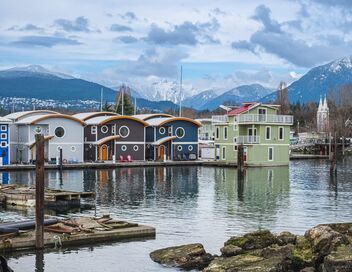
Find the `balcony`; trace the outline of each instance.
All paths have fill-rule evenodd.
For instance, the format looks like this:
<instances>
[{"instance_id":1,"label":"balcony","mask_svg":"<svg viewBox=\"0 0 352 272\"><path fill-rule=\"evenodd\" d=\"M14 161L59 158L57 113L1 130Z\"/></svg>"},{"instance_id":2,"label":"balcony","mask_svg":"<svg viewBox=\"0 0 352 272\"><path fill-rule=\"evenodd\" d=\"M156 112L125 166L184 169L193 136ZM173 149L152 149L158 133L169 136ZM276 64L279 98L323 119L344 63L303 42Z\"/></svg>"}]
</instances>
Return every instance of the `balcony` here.
<instances>
[{"instance_id":1,"label":"balcony","mask_svg":"<svg viewBox=\"0 0 352 272\"><path fill-rule=\"evenodd\" d=\"M293 116L291 115L275 115L255 114L242 114L244 115L239 115L236 117L236 121L240 124L251 123L264 123L277 124L281 124L292 125L293 123Z\"/></svg>"},{"instance_id":2,"label":"balcony","mask_svg":"<svg viewBox=\"0 0 352 272\"><path fill-rule=\"evenodd\" d=\"M260 137L258 136L242 135L244 136L238 136L237 139L237 143L240 144L259 144L260 142Z\"/></svg>"},{"instance_id":3,"label":"balcony","mask_svg":"<svg viewBox=\"0 0 352 272\"><path fill-rule=\"evenodd\" d=\"M228 123L228 116L226 115L214 115L216 116L212 116L212 124L224 124Z\"/></svg>"}]
</instances>

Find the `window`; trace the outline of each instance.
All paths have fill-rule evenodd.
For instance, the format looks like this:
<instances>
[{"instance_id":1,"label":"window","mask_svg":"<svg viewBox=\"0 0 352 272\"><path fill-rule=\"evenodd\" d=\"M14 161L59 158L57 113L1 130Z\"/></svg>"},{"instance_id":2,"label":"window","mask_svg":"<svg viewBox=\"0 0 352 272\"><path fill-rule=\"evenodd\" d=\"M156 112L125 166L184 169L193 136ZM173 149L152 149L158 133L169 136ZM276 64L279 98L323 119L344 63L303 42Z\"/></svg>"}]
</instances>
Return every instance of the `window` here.
<instances>
[{"instance_id":1,"label":"window","mask_svg":"<svg viewBox=\"0 0 352 272\"><path fill-rule=\"evenodd\" d=\"M61 152L59 151L63 148L61 146L57 146L57 151Z\"/></svg>"},{"instance_id":2,"label":"window","mask_svg":"<svg viewBox=\"0 0 352 272\"><path fill-rule=\"evenodd\" d=\"M116 135L116 125L112 125L111 129L112 133L112 135Z\"/></svg>"},{"instance_id":3,"label":"window","mask_svg":"<svg viewBox=\"0 0 352 272\"><path fill-rule=\"evenodd\" d=\"M216 127L216 139L219 139L220 135L220 128L218 127Z\"/></svg>"},{"instance_id":4,"label":"window","mask_svg":"<svg viewBox=\"0 0 352 272\"><path fill-rule=\"evenodd\" d=\"M178 139L179 138L183 138L185 134L185 130L181 127L178 127L175 132L175 133Z\"/></svg>"},{"instance_id":5,"label":"window","mask_svg":"<svg viewBox=\"0 0 352 272\"><path fill-rule=\"evenodd\" d=\"M234 145L234 151L238 151L238 145Z\"/></svg>"},{"instance_id":6,"label":"window","mask_svg":"<svg viewBox=\"0 0 352 272\"><path fill-rule=\"evenodd\" d=\"M5 125L1 125L1 131L6 131L7 130L7 126Z\"/></svg>"},{"instance_id":7,"label":"window","mask_svg":"<svg viewBox=\"0 0 352 272\"><path fill-rule=\"evenodd\" d=\"M268 159L269 161L273 161L273 147L268 147Z\"/></svg>"},{"instance_id":8,"label":"window","mask_svg":"<svg viewBox=\"0 0 352 272\"><path fill-rule=\"evenodd\" d=\"M134 151L138 151L139 150L139 146L138 145L134 145L133 148Z\"/></svg>"},{"instance_id":9,"label":"window","mask_svg":"<svg viewBox=\"0 0 352 272\"><path fill-rule=\"evenodd\" d=\"M278 134L278 139L280 140L284 140L284 128L283 127L279 127Z\"/></svg>"},{"instance_id":10,"label":"window","mask_svg":"<svg viewBox=\"0 0 352 272\"><path fill-rule=\"evenodd\" d=\"M225 141L226 140L228 139L228 128L226 125L224 128L224 137L223 135Z\"/></svg>"},{"instance_id":11,"label":"window","mask_svg":"<svg viewBox=\"0 0 352 272\"><path fill-rule=\"evenodd\" d=\"M266 120L266 109L259 108L258 111L259 117L259 121L261 122L265 122Z\"/></svg>"},{"instance_id":12,"label":"window","mask_svg":"<svg viewBox=\"0 0 352 272\"><path fill-rule=\"evenodd\" d=\"M119 135L123 138L125 138L129 136L130 132L129 128L126 126L121 126L119 130Z\"/></svg>"},{"instance_id":13,"label":"window","mask_svg":"<svg viewBox=\"0 0 352 272\"><path fill-rule=\"evenodd\" d=\"M226 147L222 147L222 160L226 160Z\"/></svg>"},{"instance_id":14,"label":"window","mask_svg":"<svg viewBox=\"0 0 352 272\"><path fill-rule=\"evenodd\" d=\"M236 131L238 131L238 125L236 124L233 125L233 130Z\"/></svg>"},{"instance_id":15,"label":"window","mask_svg":"<svg viewBox=\"0 0 352 272\"><path fill-rule=\"evenodd\" d=\"M237 143L237 137L234 137L233 140L234 143Z\"/></svg>"},{"instance_id":16,"label":"window","mask_svg":"<svg viewBox=\"0 0 352 272\"><path fill-rule=\"evenodd\" d=\"M1 139L7 139L7 134L5 133L1 133Z\"/></svg>"},{"instance_id":17,"label":"window","mask_svg":"<svg viewBox=\"0 0 352 272\"><path fill-rule=\"evenodd\" d=\"M178 145L177 148L178 151L182 151L182 145Z\"/></svg>"},{"instance_id":18,"label":"window","mask_svg":"<svg viewBox=\"0 0 352 272\"><path fill-rule=\"evenodd\" d=\"M96 134L97 132L97 126L92 126L91 129L91 134Z\"/></svg>"},{"instance_id":19,"label":"window","mask_svg":"<svg viewBox=\"0 0 352 272\"><path fill-rule=\"evenodd\" d=\"M270 140L271 138L271 127L266 127L265 132L265 138L266 140Z\"/></svg>"},{"instance_id":20,"label":"window","mask_svg":"<svg viewBox=\"0 0 352 272\"><path fill-rule=\"evenodd\" d=\"M1 147L6 147L7 145L6 141L1 141Z\"/></svg>"},{"instance_id":21,"label":"window","mask_svg":"<svg viewBox=\"0 0 352 272\"><path fill-rule=\"evenodd\" d=\"M122 145L121 148L122 151L126 151L127 150L127 146L126 145Z\"/></svg>"},{"instance_id":22,"label":"window","mask_svg":"<svg viewBox=\"0 0 352 272\"><path fill-rule=\"evenodd\" d=\"M189 151L193 151L193 146L191 145L189 145L188 148Z\"/></svg>"},{"instance_id":23,"label":"window","mask_svg":"<svg viewBox=\"0 0 352 272\"><path fill-rule=\"evenodd\" d=\"M71 151L74 152L76 151L76 146L71 146Z\"/></svg>"},{"instance_id":24,"label":"window","mask_svg":"<svg viewBox=\"0 0 352 272\"><path fill-rule=\"evenodd\" d=\"M105 125L101 127L101 132L105 134L108 132L108 127Z\"/></svg>"},{"instance_id":25,"label":"window","mask_svg":"<svg viewBox=\"0 0 352 272\"><path fill-rule=\"evenodd\" d=\"M164 127L160 127L159 129L159 133L163 135L165 134L166 130Z\"/></svg>"},{"instance_id":26,"label":"window","mask_svg":"<svg viewBox=\"0 0 352 272\"><path fill-rule=\"evenodd\" d=\"M65 131L63 127L58 127L55 129L55 133L56 137L62 138L65 134Z\"/></svg>"}]
</instances>

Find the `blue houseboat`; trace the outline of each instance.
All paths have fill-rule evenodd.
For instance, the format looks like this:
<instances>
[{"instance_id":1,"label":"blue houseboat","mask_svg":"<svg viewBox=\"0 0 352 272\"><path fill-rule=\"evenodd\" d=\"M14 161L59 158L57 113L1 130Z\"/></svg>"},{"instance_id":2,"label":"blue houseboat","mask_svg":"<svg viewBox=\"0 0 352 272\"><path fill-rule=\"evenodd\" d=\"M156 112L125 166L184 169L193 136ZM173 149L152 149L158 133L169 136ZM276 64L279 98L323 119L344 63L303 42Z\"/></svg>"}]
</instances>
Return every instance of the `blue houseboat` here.
<instances>
[{"instance_id":1,"label":"blue houseboat","mask_svg":"<svg viewBox=\"0 0 352 272\"><path fill-rule=\"evenodd\" d=\"M9 147L10 143L9 138L10 140L9 129L9 125L11 122L11 120L3 117L0 117L0 165L8 165L10 161Z\"/></svg>"}]
</instances>

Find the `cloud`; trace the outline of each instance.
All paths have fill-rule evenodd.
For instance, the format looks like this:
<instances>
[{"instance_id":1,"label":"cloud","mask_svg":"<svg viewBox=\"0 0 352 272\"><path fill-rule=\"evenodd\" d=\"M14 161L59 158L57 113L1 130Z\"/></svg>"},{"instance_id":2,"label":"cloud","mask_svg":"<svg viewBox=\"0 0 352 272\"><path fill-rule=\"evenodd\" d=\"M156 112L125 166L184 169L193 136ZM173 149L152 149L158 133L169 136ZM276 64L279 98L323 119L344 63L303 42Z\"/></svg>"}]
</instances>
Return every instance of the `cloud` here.
<instances>
[{"instance_id":1,"label":"cloud","mask_svg":"<svg viewBox=\"0 0 352 272\"><path fill-rule=\"evenodd\" d=\"M128 44L135 43L139 41L138 39L132 36L128 35L129 36L120 36L114 39L115 42L120 42Z\"/></svg>"},{"instance_id":2,"label":"cloud","mask_svg":"<svg viewBox=\"0 0 352 272\"><path fill-rule=\"evenodd\" d=\"M53 47L57 45L76 45L83 44L78 41L73 39L71 39L62 37L44 36L24 36L13 42L11 44L19 46L26 46L37 47L35 46L44 47L49 47L49 48Z\"/></svg>"},{"instance_id":3,"label":"cloud","mask_svg":"<svg viewBox=\"0 0 352 272\"><path fill-rule=\"evenodd\" d=\"M282 33L281 26L278 22L272 19L271 18L271 10L267 7L264 5L260 5L256 7L255 12L255 13L251 18L257 21L262 23L264 27L264 31L267 32L271 32Z\"/></svg>"},{"instance_id":4,"label":"cloud","mask_svg":"<svg viewBox=\"0 0 352 272\"><path fill-rule=\"evenodd\" d=\"M216 8L211 11L213 14L220 16L223 16L227 15L227 12L224 11L219 8Z\"/></svg>"},{"instance_id":5,"label":"cloud","mask_svg":"<svg viewBox=\"0 0 352 272\"><path fill-rule=\"evenodd\" d=\"M131 27L119 24L113 24L110 26L110 30L112 31L119 32L123 32L132 31L132 28Z\"/></svg>"},{"instance_id":6,"label":"cloud","mask_svg":"<svg viewBox=\"0 0 352 272\"><path fill-rule=\"evenodd\" d=\"M131 11L129 11L123 14L120 14L120 17L125 20L129 22L130 24L133 21L139 20L138 19L135 13Z\"/></svg>"},{"instance_id":7,"label":"cloud","mask_svg":"<svg viewBox=\"0 0 352 272\"><path fill-rule=\"evenodd\" d=\"M187 21L179 25L175 25L172 30L166 30L154 24L152 25L147 37L146 36L145 40L156 44L183 45L195 45L199 43L219 43L219 40L216 39L211 35L219 29L220 25L214 17L211 21L203 23L194 23Z\"/></svg>"},{"instance_id":8,"label":"cloud","mask_svg":"<svg viewBox=\"0 0 352 272\"><path fill-rule=\"evenodd\" d=\"M90 32L93 30L90 30L89 25L88 19L82 16L78 17L74 20L73 21L65 19L58 19L54 21L54 25L58 26L59 27L63 30L69 32Z\"/></svg>"},{"instance_id":9,"label":"cloud","mask_svg":"<svg viewBox=\"0 0 352 272\"><path fill-rule=\"evenodd\" d=\"M27 24L24 26L20 27L16 25L17 26L13 26L9 28L8 29L8 30L13 31L40 31L44 30L44 28L36 26L37 25L31 24Z\"/></svg>"},{"instance_id":10,"label":"cloud","mask_svg":"<svg viewBox=\"0 0 352 272\"><path fill-rule=\"evenodd\" d=\"M352 7L352 1L348 0L312 0L310 1L325 5L332 6L348 7Z\"/></svg>"},{"instance_id":11,"label":"cloud","mask_svg":"<svg viewBox=\"0 0 352 272\"><path fill-rule=\"evenodd\" d=\"M256 50L256 45L253 44L249 42L244 40L242 40L238 41L232 42L231 47L235 49L242 50L247 50L253 53L254 54L258 54L254 51Z\"/></svg>"}]
</instances>

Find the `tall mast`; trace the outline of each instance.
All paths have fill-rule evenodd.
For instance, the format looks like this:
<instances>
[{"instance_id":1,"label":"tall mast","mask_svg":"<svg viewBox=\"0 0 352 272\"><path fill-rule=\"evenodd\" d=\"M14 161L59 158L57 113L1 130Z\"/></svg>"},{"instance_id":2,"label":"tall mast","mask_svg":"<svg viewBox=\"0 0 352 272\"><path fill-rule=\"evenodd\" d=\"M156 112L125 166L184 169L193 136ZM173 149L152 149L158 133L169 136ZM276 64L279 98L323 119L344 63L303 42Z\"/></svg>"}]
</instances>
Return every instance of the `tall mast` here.
<instances>
[{"instance_id":1,"label":"tall mast","mask_svg":"<svg viewBox=\"0 0 352 272\"><path fill-rule=\"evenodd\" d=\"M122 89L122 104L121 111L121 115L124 115L124 86Z\"/></svg>"},{"instance_id":2,"label":"tall mast","mask_svg":"<svg viewBox=\"0 0 352 272\"><path fill-rule=\"evenodd\" d=\"M181 64L180 73L180 87L179 102L179 115L181 118L182 114L182 85L183 69Z\"/></svg>"},{"instance_id":3,"label":"tall mast","mask_svg":"<svg viewBox=\"0 0 352 272\"><path fill-rule=\"evenodd\" d=\"M103 109L103 88L101 88L100 99L100 111L104 110Z\"/></svg>"},{"instance_id":4,"label":"tall mast","mask_svg":"<svg viewBox=\"0 0 352 272\"><path fill-rule=\"evenodd\" d=\"M137 110L137 100L135 96L134 107L134 113L136 116Z\"/></svg>"}]
</instances>

